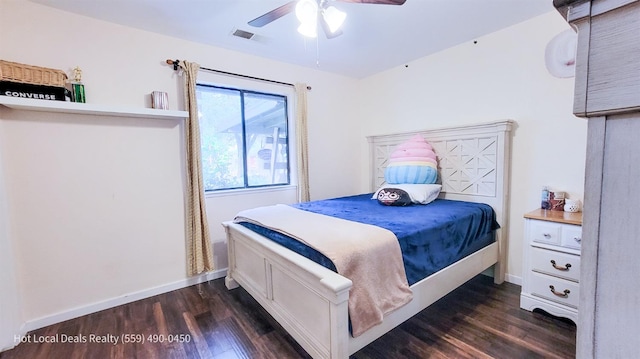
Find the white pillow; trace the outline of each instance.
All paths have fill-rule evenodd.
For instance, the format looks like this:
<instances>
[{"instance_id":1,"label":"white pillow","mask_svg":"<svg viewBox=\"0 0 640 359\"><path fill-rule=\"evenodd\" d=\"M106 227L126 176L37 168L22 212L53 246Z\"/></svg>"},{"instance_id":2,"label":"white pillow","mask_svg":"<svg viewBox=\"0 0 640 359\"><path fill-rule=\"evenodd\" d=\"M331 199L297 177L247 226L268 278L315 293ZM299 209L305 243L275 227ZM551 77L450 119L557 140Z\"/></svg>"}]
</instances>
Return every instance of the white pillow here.
<instances>
[{"instance_id":1,"label":"white pillow","mask_svg":"<svg viewBox=\"0 0 640 359\"><path fill-rule=\"evenodd\" d=\"M384 188L397 188L403 190L408 193L413 203L420 204L427 204L431 202L437 198L441 190L442 185L438 184L384 184L373 194L372 199L377 199L379 191Z\"/></svg>"}]
</instances>

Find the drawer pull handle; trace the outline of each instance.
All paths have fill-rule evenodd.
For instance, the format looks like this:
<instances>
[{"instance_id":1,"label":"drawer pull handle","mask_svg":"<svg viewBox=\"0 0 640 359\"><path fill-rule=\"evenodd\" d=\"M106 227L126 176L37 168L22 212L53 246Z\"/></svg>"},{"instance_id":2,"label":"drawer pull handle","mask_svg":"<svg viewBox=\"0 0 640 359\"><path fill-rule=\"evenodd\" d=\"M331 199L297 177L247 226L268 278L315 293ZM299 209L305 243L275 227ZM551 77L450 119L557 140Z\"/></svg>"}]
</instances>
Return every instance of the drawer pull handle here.
<instances>
[{"instance_id":1,"label":"drawer pull handle","mask_svg":"<svg viewBox=\"0 0 640 359\"><path fill-rule=\"evenodd\" d=\"M581 243L581 237L575 237L573 238L577 243Z\"/></svg>"},{"instance_id":2,"label":"drawer pull handle","mask_svg":"<svg viewBox=\"0 0 640 359\"><path fill-rule=\"evenodd\" d=\"M551 238L551 234L547 233L544 233L543 236L547 239Z\"/></svg>"},{"instance_id":3,"label":"drawer pull handle","mask_svg":"<svg viewBox=\"0 0 640 359\"><path fill-rule=\"evenodd\" d=\"M550 285L550 291L555 295L559 297L566 298L568 298L570 291L571 290L565 289L562 293L555 291L554 285Z\"/></svg>"},{"instance_id":4,"label":"drawer pull handle","mask_svg":"<svg viewBox=\"0 0 640 359\"><path fill-rule=\"evenodd\" d=\"M568 263L563 267L558 266L555 261L556 260L552 260L550 261L553 267L558 270L563 271L568 271L571 266L571 265L572 264Z\"/></svg>"}]
</instances>

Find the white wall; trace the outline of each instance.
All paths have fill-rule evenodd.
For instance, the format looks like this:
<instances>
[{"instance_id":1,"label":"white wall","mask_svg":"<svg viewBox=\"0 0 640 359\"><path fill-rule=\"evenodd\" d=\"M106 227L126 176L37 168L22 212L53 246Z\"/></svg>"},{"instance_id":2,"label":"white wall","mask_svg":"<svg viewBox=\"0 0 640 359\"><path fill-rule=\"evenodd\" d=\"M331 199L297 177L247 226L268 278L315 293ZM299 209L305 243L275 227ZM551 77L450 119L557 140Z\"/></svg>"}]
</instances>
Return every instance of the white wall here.
<instances>
[{"instance_id":1,"label":"white wall","mask_svg":"<svg viewBox=\"0 0 640 359\"><path fill-rule=\"evenodd\" d=\"M183 129L181 121L169 121L53 114L0 109L0 150L7 196L7 213L0 211L1 220L9 224L9 242L14 248L16 277L20 284L22 318L30 329L142 296L188 282L185 259ZM150 107L149 93L154 90L168 91L171 109L180 109L182 80L164 61L168 58L195 61L204 66L292 83L304 81L314 88L309 94L309 144L311 167L311 197L315 199L351 194L359 190L359 154L351 149L360 136L348 94L355 90L356 80L116 25L56 10L22 0L2 0L0 6L0 59L67 70L79 65L83 70L88 103L117 106ZM208 214L214 245L216 269L224 269L227 264L221 221L230 220L239 209L277 202L291 202L291 192L257 192L238 196L212 196L207 199Z\"/></svg>"},{"instance_id":2,"label":"white wall","mask_svg":"<svg viewBox=\"0 0 640 359\"><path fill-rule=\"evenodd\" d=\"M21 310L19 305L18 288L18 284L15 271L14 254L13 247L9 237L7 196L4 182L3 155L0 148L0 324L0 351L15 346L14 336L19 330L22 323ZM2 122L0 122L0 129L2 126Z\"/></svg>"},{"instance_id":3,"label":"white wall","mask_svg":"<svg viewBox=\"0 0 640 359\"><path fill-rule=\"evenodd\" d=\"M477 39L477 45L471 41L438 53L372 76L360 82L363 161L366 157L363 136L509 119L518 121L513 140L511 186L509 246L507 274L509 280L519 283L522 273L523 214L540 207L540 194L543 184L555 189L568 192L571 198L582 198L585 161L586 135L586 122L572 115L573 91L574 79L557 79L548 73L545 66L545 45L557 34L569 28L567 24L549 3L550 12L530 20ZM368 182L368 173L363 171L361 180L364 187Z\"/></svg>"}]
</instances>

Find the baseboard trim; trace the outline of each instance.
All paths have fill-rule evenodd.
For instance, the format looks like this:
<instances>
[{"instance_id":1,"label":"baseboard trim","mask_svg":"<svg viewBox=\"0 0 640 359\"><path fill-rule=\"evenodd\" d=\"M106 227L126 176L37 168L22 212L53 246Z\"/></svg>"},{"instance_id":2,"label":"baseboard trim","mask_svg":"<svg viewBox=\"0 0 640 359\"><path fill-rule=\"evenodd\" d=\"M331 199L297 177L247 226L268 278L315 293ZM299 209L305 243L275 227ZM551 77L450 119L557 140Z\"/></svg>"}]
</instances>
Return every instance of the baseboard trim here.
<instances>
[{"instance_id":1,"label":"baseboard trim","mask_svg":"<svg viewBox=\"0 0 640 359\"><path fill-rule=\"evenodd\" d=\"M515 276L508 273L505 273L505 281L514 284L522 286L522 281L521 277ZM492 266L487 269L480 274L482 274L490 277L494 277L494 267Z\"/></svg>"},{"instance_id":2,"label":"baseboard trim","mask_svg":"<svg viewBox=\"0 0 640 359\"><path fill-rule=\"evenodd\" d=\"M522 286L522 278L518 276L512 275L507 273L505 276L505 280L510 283Z\"/></svg>"},{"instance_id":3,"label":"baseboard trim","mask_svg":"<svg viewBox=\"0 0 640 359\"><path fill-rule=\"evenodd\" d=\"M28 332L71 319L136 301L160 294L183 288L208 281L225 277L227 272L226 268L196 276L159 286L131 293L118 297L113 298L68 310L51 315L28 321L22 325L19 335L26 335Z\"/></svg>"}]
</instances>

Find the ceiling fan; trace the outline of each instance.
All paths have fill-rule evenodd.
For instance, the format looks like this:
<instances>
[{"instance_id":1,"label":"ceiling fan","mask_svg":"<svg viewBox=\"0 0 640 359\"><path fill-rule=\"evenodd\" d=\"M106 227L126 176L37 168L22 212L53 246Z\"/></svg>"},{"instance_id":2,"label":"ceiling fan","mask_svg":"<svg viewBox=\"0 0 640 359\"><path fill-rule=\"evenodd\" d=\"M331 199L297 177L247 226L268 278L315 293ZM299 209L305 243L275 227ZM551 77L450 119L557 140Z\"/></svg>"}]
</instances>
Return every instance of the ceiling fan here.
<instances>
[{"instance_id":1,"label":"ceiling fan","mask_svg":"<svg viewBox=\"0 0 640 359\"><path fill-rule=\"evenodd\" d=\"M333 38L342 34L340 28L346 17L345 13L330 5L330 0L296 0L287 3L256 18L248 22L249 25L256 27L262 27L278 19L283 16L295 11L297 17L300 22L298 32L308 37L317 37L317 26L319 21L327 38ZM406 0L331 0L331 2L336 1L349 3L372 4L399 5L403 5Z\"/></svg>"}]
</instances>

